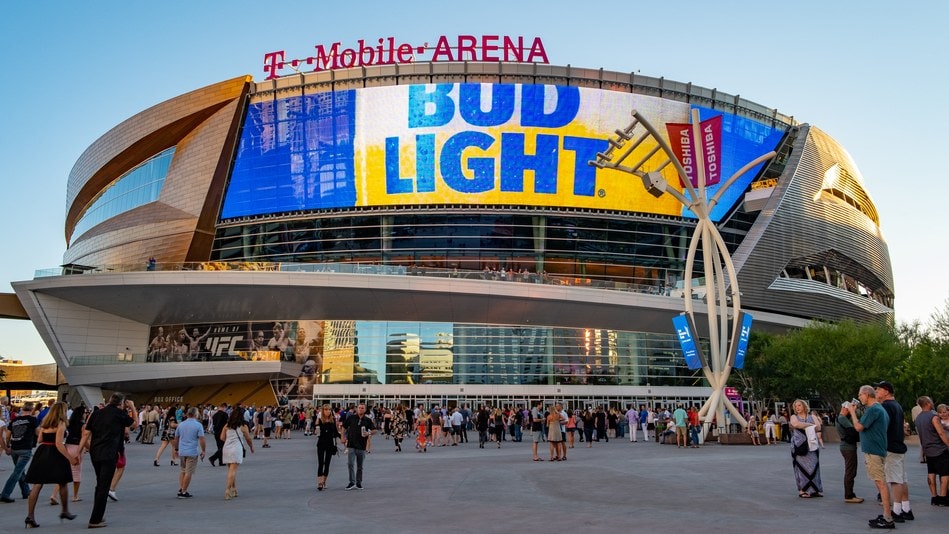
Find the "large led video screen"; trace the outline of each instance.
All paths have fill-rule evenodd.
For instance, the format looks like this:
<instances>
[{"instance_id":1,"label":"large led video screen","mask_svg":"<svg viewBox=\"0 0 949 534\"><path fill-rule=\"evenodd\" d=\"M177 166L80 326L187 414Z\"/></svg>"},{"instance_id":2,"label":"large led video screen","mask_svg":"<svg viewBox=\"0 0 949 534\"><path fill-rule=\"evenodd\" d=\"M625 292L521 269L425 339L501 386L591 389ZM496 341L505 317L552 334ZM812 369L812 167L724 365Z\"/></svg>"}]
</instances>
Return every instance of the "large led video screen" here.
<instances>
[{"instance_id":1,"label":"large led video screen","mask_svg":"<svg viewBox=\"0 0 949 534\"><path fill-rule=\"evenodd\" d=\"M645 191L639 178L618 171L591 167L587 163L608 147L607 139L628 124L635 108L666 137L666 123L690 123L690 104L655 97L596 89L548 85L510 84L446 84L367 88L288 97L249 105L221 213L222 220L259 215L366 206L450 205L498 205L603 209L671 216L695 217L668 194L657 199ZM721 183L749 161L775 148L785 130L720 111L698 107L702 120L722 115ZM755 167L730 188L711 215L717 221L733 207L759 169ZM671 187L683 189L671 165L663 171ZM643 168L655 168L664 158L654 154ZM638 161L648 148L635 151L627 162ZM714 195L720 185L712 185L707 194Z\"/></svg>"}]
</instances>

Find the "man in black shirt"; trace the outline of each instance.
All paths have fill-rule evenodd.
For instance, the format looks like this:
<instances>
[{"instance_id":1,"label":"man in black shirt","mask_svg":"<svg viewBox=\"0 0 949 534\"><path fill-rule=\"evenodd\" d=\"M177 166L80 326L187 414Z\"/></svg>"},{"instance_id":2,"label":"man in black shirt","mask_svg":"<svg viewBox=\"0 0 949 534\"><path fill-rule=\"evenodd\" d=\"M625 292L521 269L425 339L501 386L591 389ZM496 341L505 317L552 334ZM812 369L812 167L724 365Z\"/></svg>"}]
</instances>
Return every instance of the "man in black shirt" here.
<instances>
[{"instance_id":1,"label":"man in black shirt","mask_svg":"<svg viewBox=\"0 0 949 534\"><path fill-rule=\"evenodd\" d=\"M596 436L595 441L599 441L602 439L609 443L609 438L607 432L607 415L602 405L600 406L595 414Z\"/></svg>"},{"instance_id":2,"label":"man in black shirt","mask_svg":"<svg viewBox=\"0 0 949 534\"><path fill-rule=\"evenodd\" d=\"M357 489L362 490L363 466L368 442L375 429L372 420L365 415L367 406L361 402L357 407L355 413L351 413L343 424L345 431L341 441L348 449L348 461L349 483L345 490Z\"/></svg>"},{"instance_id":3,"label":"man in black shirt","mask_svg":"<svg viewBox=\"0 0 949 534\"><path fill-rule=\"evenodd\" d=\"M893 499L892 507L894 520L899 523L914 519L914 515L910 507L909 494L904 461L907 448L904 442L904 413L902 407L894 398L894 387L889 381L882 381L874 385L877 400L881 402L882 406L889 416L889 424L887 430L887 454L885 460L885 472L886 482L890 484L890 493Z\"/></svg>"},{"instance_id":4,"label":"man in black shirt","mask_svg":"<svg viewBox=\"0 0 949 534\"><path fill-rule=\"evenodd\" d=\"M211 418L213 435L217 445L217 450L209 459L210 464L214 467L216 459L220 465L223 465L222 460L222 450L224 445L224 441L220 439L221 432L226 427L229 417L226 411L228 407L226 403L221 403Z\"/></svg>"},{"instance_id":5,"label":"man in black shirt","mask_svg":"<svg viewBox=\"0 0 949 534\"><path fill-rule=\"evenodd\" d=\"M119 451L119 447L124 438L125 428L133 430L138 426L138 415L133 402L125 399L121 394L113 393L105 407L92 412L84 428L79 448L89 447L91 461L96 474L97 482L94 495L94 501L88 527L93 528L105 527L107 525L103 520L112 479L115 472Z\"/></svg>"},{"instance_id":6,"label":"man in black shirt","mask_svg":"<svg viewBox=\"0 0 949 534\"><path fill-rule=\"evenodd\" d=\"M30 492L30 486L23 480L28 463L29 464L36 441L36 429L38 425L38 421L32 414L34 406L32 402L26 402L17 417L9 425L9 434L8 447L5 452L10 456L15 466L13 471L7 480L0 495L0 502L7 503L15 502L11 495L15 486L19 485L23 499L27 499Z\"/></svg>"}]
</instances>

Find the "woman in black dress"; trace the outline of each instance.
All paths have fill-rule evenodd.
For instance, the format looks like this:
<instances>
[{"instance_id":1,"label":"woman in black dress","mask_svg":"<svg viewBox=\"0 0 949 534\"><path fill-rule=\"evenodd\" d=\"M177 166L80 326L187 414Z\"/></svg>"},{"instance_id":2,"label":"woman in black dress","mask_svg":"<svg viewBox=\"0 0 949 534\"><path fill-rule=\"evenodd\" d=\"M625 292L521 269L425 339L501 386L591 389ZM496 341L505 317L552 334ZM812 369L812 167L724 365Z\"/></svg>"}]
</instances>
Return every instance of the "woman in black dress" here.
<instances>
[{"instance_id":1,"label":"woman in black dress","mask_svg":"<svg viewBox=\"0 0 949 534\"><path fill-rule=\"evenodd\" d=\"M175 411L173 407L168 407L166 414L161 439L161 445L157 452L153 462L154 466L158 467L161 456L166 447L174 440L174 436L178 423L175 415ZM171 466L177 465L176 461L177 457L177 450L172 446Z\"/></svg>"},{"instance_id":2,"label":"woman in black dress","mask_svg":"<svg viewBox=\"0 0 949 534\"><path fill-rule=\"evenodd\" d=\"M321 491L325 488L332 456L336 454L337 450L336 440L340 435L337 421L329 404L323 404L317 417L317 424L319 431L317 444L318 462L318 473L317 471L318 490Z\"/></svg>"},{"instance_id":3,"label":"woman in black dress","mask_svg":"<svg viewBox=\"0 0 949 534\"><path fill-rule=\"evenodd\" d=\"M39 526L34 519L35 506L44 484L59 484L59 499L62 506L61 519L73 520L76 516L68 512L68 483L73 481L71 465L79 461L78 457L69 453L64 444L67 425L66 406L63 402L57 402L50 409L37 430L40 440L25 477L26 482L33 485L28 502L28 515L25 520L26 528L35 528Z\"/></svg>"},{"instance_id":4,"label":"woman in black dress","mask_svg":"<svg viewBox=\"0 0 949 534\"><path fill-rule=\"evenodd\" d=\"M504 416L499 408L495 408L492 416L492 420L494 423L494 430L496 438L497 444L497 448L501 448L501 443L503 439L504 431Z\"/></svg>"}]
</instances>

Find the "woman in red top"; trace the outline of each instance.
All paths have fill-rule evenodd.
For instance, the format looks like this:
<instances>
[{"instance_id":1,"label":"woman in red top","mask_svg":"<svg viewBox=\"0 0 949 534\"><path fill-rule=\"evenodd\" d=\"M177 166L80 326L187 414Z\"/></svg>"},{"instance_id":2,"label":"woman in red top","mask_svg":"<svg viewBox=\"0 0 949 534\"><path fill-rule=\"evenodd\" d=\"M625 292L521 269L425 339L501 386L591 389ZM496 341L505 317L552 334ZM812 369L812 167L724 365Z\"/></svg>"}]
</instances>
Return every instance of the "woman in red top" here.
<instances>
[{"instance_id":1,"label":"woman in red top","mask_svg":"<svg viewBox=\"0 0 949 534\"><path fill-rule=\"evenodd\" d=\"M417 439L416 447L419 452L427 452L426 432L431 420L427 413L423 410L422 410L416 423Z\"/></svg>"},{"instance_id":2,"label":"woman in red top","mask_svg":"<svg viewBox=\"0 0 949 534\"><path fill-rule=\"evenodd\" d=\"M571 412L566 423L567 438L568 440L569 448L574 448L574 438L577 426L577 418L575 414Z\"/></svg>"}]
</instances>

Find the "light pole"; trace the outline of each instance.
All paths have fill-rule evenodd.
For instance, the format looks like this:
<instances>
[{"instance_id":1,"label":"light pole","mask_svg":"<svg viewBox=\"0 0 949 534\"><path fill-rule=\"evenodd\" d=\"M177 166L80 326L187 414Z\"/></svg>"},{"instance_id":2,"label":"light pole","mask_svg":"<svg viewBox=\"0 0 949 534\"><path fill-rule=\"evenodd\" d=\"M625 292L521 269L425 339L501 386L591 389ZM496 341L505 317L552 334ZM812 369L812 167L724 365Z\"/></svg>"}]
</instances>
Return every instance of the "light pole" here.
<instances>
[{"instance_id":1,"label":"light pole","mask_svg":"<svg viewBox=\"0 0 949 534\"><path fill-rule=\"evenodd\" d=\"M711 212L725 191L741 176L753 167L774 157L776 153L771 151L749 162L725 181L711 199L707 197L705 164L707 155L700 126L699 110L693 108L691 128L694 155L697 183L696 187L669 145L653 126L634 109L632 122L624 129L615 131L616 136L609 139L610 147L588 163L598 168L610 168L640 177L647 191L657 198L668 193L696 215L698 221L690 242L684 273L684 299L685 315L695 324L692 294L692 275L696 253L701 245L706 290L709 358L701 358L701 368L712 389L712 393L701 408L699 415L705 423L710 423L717 418L718 426L724 426L726 409L745 428L748 421L723 393L732 368L742 320L737 276L731 257L719 232L710 218ZM661 173L669 164L673 166L686 190L686 194L671 186ZM631 166L625 163L635 152L638 158ZM703 426L703 437L709 426Z\"/></svg>"}]
</instances>

